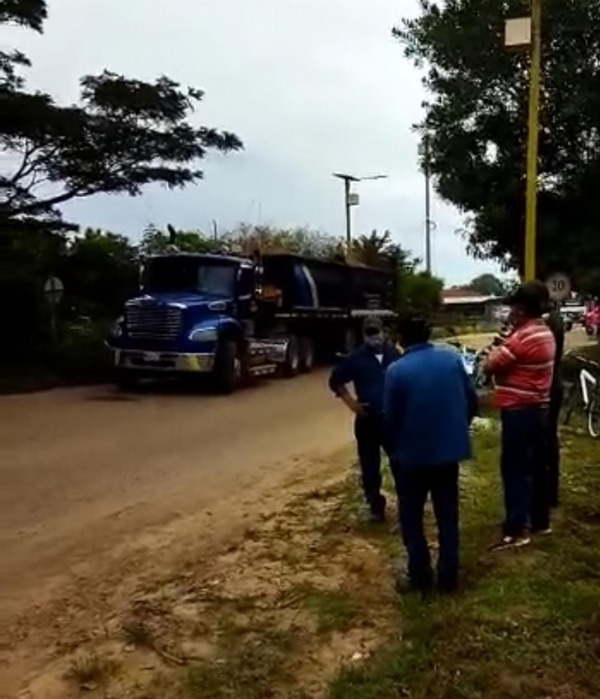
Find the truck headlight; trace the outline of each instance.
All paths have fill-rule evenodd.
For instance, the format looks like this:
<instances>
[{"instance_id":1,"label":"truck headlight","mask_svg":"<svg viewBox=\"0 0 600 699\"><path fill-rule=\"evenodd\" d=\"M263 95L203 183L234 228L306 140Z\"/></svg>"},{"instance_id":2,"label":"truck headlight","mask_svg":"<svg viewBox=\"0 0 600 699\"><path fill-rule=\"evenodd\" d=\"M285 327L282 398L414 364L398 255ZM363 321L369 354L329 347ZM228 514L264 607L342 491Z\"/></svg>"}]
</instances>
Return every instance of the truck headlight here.
<instances>
[{"instance_id":1,"label":"truck headlight","mask_svg":"<svg viewBox=\"0 0 600 699\"><path fill-rule=\"evenodd\" d=\"M121 337L123 334L124 317L119 317L115 322L111 330L111 336L115 338Z\"/></svg>"},{"instance_id":2,"label":"truck headlight","mask_svg":"<svg viewBox=\"0 0 600 699\"><path fill-rule=\"evenodd\" d=\"M217 327L208 327L206 328L200 328L192 331L189 336L189 340L195 342L201 343L212 342L216 342L218 338Z\"/></svg>"}]
</instances>

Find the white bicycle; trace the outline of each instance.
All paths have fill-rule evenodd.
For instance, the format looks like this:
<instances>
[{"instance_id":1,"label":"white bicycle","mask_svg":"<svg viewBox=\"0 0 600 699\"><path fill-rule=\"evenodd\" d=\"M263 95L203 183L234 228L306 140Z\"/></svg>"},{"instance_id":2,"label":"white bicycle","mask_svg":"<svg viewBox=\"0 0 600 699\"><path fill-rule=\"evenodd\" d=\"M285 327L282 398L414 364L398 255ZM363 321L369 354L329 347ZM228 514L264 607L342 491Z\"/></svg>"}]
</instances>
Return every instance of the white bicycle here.
<instances>
[{"instance_id":1,"label":"white bicycle","mask_svg":"<svg viewBox=\"0 0 600 699\"><path fill-rule=\"evenodd\" d=\"M571 384L565 383L565 396L561 412L562 424L567 425L570 421L573 414L576 410L581 410L586 418L588 434L595 439L600 438L600 364L592 360L579 356L574 356L580 366L575 382Z\"/></svg>"}]
</instances>

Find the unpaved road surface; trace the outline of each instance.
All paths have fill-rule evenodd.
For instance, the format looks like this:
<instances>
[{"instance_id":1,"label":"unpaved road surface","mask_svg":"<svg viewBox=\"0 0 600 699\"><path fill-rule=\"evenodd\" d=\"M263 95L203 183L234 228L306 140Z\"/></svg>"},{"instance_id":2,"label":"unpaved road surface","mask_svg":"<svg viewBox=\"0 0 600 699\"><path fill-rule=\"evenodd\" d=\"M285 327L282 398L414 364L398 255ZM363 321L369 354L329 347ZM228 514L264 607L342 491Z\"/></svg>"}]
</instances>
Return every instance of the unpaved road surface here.
<instances>
[{"instance_id":1,"label":"unpaved road surface","mask_svg":"<svg viewBox=\"0 0 600 699\"><path fill-rule=\"evenodd\" d=\"M84 571L88 574L107 557L142 546L162 536L162 545L175 538L178 524L199 516L197 538L214 532L218 513L223 521L234 521L244 507L268 491L275 498L279 484L301 476L310 463L344 446L350 438L350 420L346 411L333 399L326 386L326 374L321 372L291 381L273 381L228 397L162 391L124 397L105 386L0 398L0 625L33 603L41 605L69 578Z\"/></svg>"}]
</instances>

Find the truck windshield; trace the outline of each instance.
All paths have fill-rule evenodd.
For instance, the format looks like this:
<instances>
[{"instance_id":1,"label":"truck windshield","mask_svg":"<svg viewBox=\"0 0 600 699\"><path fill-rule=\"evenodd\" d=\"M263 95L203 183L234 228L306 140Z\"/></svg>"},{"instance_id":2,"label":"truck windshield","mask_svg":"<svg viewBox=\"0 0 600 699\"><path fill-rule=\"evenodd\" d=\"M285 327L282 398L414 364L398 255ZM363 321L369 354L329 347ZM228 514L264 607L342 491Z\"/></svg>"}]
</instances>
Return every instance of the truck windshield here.
<instances>
[{"instance_id":1,"label":"truck windshield","mask_svg":"<svg viewBox=\"0 0 600 699\"><path fill-rule=\"evenodd\" d=\"M144 275L144 287L146 291L155 292L194 292L222 296L233 296L236 270L235 264L212 264L202 259L178 257L172 258L157 258L149 261L146 267Z\"/></svg>"}]
</instances>

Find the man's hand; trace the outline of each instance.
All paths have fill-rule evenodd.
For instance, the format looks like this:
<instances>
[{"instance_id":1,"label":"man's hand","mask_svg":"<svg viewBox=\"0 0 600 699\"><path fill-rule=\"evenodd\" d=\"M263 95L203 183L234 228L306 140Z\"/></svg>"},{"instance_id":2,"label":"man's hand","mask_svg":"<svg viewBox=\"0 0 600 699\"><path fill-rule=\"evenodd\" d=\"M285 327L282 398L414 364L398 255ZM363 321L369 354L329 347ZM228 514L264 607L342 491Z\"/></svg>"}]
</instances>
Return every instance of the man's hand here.
<instances>
[{"instance_id":1,"label":"man's hand","mask_svg":"<svg viewBox=\"0 0 600 699\"><path fill-rule=\"evenodd\" d=\"M340 398L345 404L357 417L361 417L365 416L366 412L364 406L346 389L342 389L338 394Z\"/></svg>"}]
</instances>

